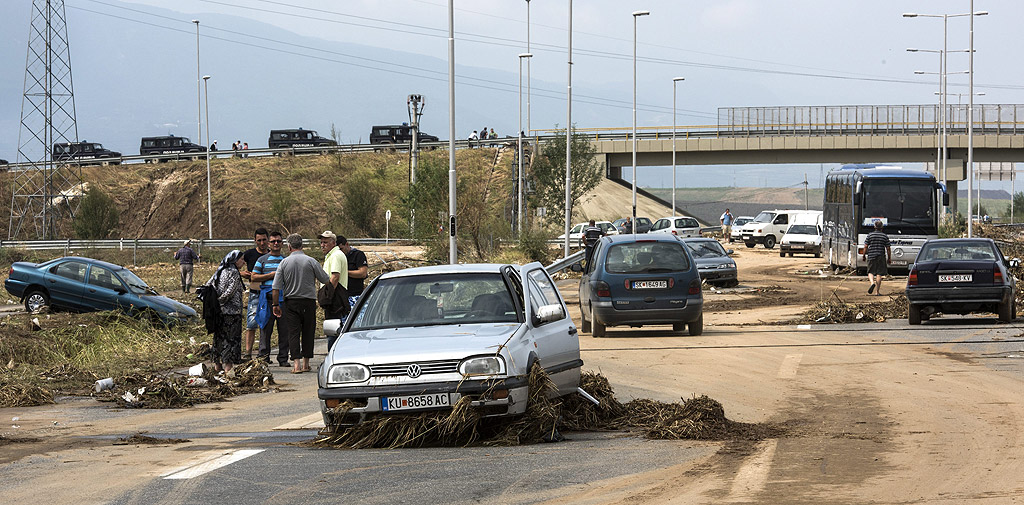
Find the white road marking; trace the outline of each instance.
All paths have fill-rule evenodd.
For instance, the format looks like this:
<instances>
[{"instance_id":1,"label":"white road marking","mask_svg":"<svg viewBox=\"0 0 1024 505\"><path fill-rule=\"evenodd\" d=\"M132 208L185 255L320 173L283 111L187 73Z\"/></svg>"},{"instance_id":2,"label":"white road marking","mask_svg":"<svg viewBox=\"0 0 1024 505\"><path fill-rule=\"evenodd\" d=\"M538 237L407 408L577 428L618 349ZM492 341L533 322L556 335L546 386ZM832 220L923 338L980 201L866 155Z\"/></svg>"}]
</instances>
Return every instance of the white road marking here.
<instances>
[{"instance_id":1,"label":"white road marking","mask_svg":"<svg viewBox=\"0 0 1024 505\"><path fill-rule=\"evenodd\" d=\"M296 419L280 426L273 428L273 430L291 430L320 428L324 428L323 417L321 413L316 413Z\"/></svg>"},{"instance_id":2,"label":"white road marking","mask_svg":"<svg viewBox=\"0 0 1024 505\"><path fill-rule=\"evenodd\" d=\"M778 373L778 378L782 378L787 379L795 377L801 360L802 360L802 354L794 354L785 356Z\"/></svg>"},{"instance_id":3,"label":"white road marking","mask_svg":"<svg viewBox=\"0 0 1024 505\"><path fill-rule=\"evenodd\" d=\"M797 328L799 330L809 330L811 329L811 325L807 324L801 324L803 325L798 325Z\"/></svg>"},{"instance_id":4,"label":"white road marking","mask_svg":"<svg viewBox=\"0 0 1024 505\"><path fill-rule=\"evenodd\" d=\"M729 501L733 502L740 501L749 501L752 497L763 489L766 484L771 465L777 446L777 440L771 439L760 443L759 451L753 456L738 470L730 492Z\"/></svg>"},{"instance_id":5,"label":"white road marking","mask_svg":"<svg viewBox=\"0 0 1024 505\"><path fill-rule=\"evenodd\" d=\"M174 469L161 475L165 479L188 479L196 477L249 457L264 451L264 449L236 449L238 450L218 451L212 451L205 453L194 459L192 463Z\"/></svg>"}]
</instances>

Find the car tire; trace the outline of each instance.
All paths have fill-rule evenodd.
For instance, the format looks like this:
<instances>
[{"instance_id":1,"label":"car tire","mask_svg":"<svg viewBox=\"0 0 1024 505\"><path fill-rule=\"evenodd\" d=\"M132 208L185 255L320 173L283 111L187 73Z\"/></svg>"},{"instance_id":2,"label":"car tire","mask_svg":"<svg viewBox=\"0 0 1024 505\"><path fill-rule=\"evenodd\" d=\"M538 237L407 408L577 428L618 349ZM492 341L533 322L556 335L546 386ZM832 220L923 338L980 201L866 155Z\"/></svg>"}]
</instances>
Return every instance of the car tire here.
<instances>
[{"instance_id":1,"label":"car tire","mask_svg":"<svg viewBox=\"0 0 1024 505\"><path fill-rule=\"evenodd\" d=\"M592 331L592 325L590 321L586 317L582 304L580 305L581 319L581 332L588 333Z\"/></svg>"},{"instance_id":2,"label":"car tire","mask_svg":"<svg viewBox=\"0 0 1024 505\"><path fill-rule=\"evenodd\" d=\"M673 331L676 332L680 333L686 331L687 327L687 323L673 323Z\"/></svg>"},{"instance_id":3,"label":"car tire","mask_svg":"<svg viewBox=\"0 0 1024 505\"><path fill-rule=\"evenodd\" d=\"M780 251L779 256L781 257L785 257L786 255L786 253Z\"/></svg>"},{"instance_id":4,"label":"car tire","mask_svg":"<svg viewBox=\"0 0 1024 505\"><path fill-rule=\"evenodd\" d=\"M816 258L820 258L821 257L821 253L819 251L818 253L814 253L814 257Z\"/></svg>"},{"instance_id":5,"label":"car tire","mask_svg":"<svg viewBox=\"0 0 1024 505\"><path fill-rule=\"evenodd\" d=\"M773 249L776 244L776 240L774 236L772 235L767 235L764 239L764 245L766 249Z\"/></svg>"},{"instance_id":6,"label":"car tire","mask_svg":"<svg viewBox=\"0 0 1024 505\"><path fill-rule=\"evenodd\" d=\"M744 243L747 248L754 248L756 244L755 242L746 242Z\"/></svg>"},{"instance_id":7,"label":"car tire","mask_svg":"<svg viewBox=\"0 0 1024 505\"><path fill-rule=\"evenodd\" d=\"M922 312L920 306L914 304L910 304L908 312L908 323L911 325L921 325L921 320Z\"/></svg>"},{"instance_id":8,"label":"car tire","mask_svg":"<svg viewBox=\"0 0 1024 505\"><path fill-rule=\"evenodd\" d=\"M1013 319L1012 315L1014 299L1011 299L1007 301L999 304L998 311L998 319L1003 322L1011 322Z\"/></svg>"},{"instance_id":9,"label":"car tire","mask_svg":"<svg viewBox=\"0 0 1024 505\"><path fill-rule=\"evenodd\" d=\"M27 312L31 313L41 307L50 305L50 297L41 289L36 289L29 291L26 295L24 301L25 308Z\"/></svg>"},{"instance_id":10,"label":"car tire","mask_svg":"<svg viewBox=\"0 0 1024 505\"><path fill-rule=\"evenodd\" d=\"M604 337L606 334L606 327L604 324L600 323L595 320L591 322L592 327L592 331L591 333L593 337L598 338Z\"/></svg>"},{"instance_id":11,"label":"car tire","mask_svg":"<svg viewBox=\"0 0 1024 505\"><path fill-rule=\"evenodd\" d=\"M703 314L700 314L696 320L688 323L688 331L690 336L698 336L702 334L703 330Z\"/></svg>"}]
</instances>

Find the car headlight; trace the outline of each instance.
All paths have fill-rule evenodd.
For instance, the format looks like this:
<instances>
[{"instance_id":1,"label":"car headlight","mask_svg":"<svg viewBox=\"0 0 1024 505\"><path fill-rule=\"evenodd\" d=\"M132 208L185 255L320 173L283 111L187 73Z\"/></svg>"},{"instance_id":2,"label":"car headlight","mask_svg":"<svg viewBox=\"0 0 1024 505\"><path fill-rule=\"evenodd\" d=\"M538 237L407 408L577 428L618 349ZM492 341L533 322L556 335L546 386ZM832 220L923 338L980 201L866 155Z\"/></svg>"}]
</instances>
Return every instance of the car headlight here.
<instances>
[{"instance_id":1,"label":"car headlight","mask_svg":"<svg viewBox=\"0 0 1024 505\"><path fill-rule=\"evenodd\" d=\"M491 356L483 356L467 358L461 362L458 368L460 374L466 376L489 375L498 375L504 373L504 360L499 356L489 355Z\"/></svg>"},{"instance_id":2,"label":"car headlight","mask_svg":"<svg viewBox=\"0 0 1024 505\"><path fill-rule=\"evenodd\" d=\"M369 379L370 373L368 368L359 364L340 364L338 365L333 365L328 372L327 381L330 384L350 383L363 382Z\"/></svg>"}]
</instances>

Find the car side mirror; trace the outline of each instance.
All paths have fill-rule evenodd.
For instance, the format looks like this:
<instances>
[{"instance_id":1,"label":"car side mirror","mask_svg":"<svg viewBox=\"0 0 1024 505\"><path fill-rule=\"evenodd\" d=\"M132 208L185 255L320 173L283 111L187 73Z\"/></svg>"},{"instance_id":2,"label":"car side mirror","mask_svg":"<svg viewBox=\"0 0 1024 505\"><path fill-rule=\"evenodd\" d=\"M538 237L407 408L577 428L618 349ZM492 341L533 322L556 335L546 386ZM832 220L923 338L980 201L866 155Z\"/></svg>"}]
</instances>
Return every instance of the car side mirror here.
<instances>
[{"instance_id":1,"label":"car side mirror","mask_svg":"<svg viewBox=\"0 0 1024 505\"><path fill-rule=\"evenodd\" d=\"M120 296L122 296L128 293L127 292L124 288L119 288L114 291Z\"/></svg>"},{"instance_id":2,"label":"car side mirror","mask_svg":"<svg viewBox=\"0 0 1024 505\"><path fill-rule=\"evenodd\" d=\"M734 250L730 249L726 250L726 256L732 256L730 255L734 254Z\"/></svg>"},{"instance_id":3,"label":"car side mirror","mask_svg":"<svg viewBox=\"0 0 1024 505\"><path fill-rule=\"evenodd\" d=\"M538 308L535 313L535 318L538 324L542 324L562 319L564 316L561 305L557 304L551 304L549 305L545 305Z\"/></svg>"},{"instance_id":4,"label":"car side mirror","mask_svg":"<svg viewBox=\"0 0 1024 505\"><path fill-rule=\"evenodd\" d=\"M574 272L583 272L583 267L581 263L575 263L569 266L570 270Z\"/></svg>"},{"instance_id":5,"label":"car side mirror","mask_svg":"<svg viewBox=\"0 0 1024 505\"><path fill-rule=\"evenodd\" d=\"M325 336L336 337L340 335L341 323L341 319L328 319L323 321L322 328Z\"/></svg>"}]
</instances>

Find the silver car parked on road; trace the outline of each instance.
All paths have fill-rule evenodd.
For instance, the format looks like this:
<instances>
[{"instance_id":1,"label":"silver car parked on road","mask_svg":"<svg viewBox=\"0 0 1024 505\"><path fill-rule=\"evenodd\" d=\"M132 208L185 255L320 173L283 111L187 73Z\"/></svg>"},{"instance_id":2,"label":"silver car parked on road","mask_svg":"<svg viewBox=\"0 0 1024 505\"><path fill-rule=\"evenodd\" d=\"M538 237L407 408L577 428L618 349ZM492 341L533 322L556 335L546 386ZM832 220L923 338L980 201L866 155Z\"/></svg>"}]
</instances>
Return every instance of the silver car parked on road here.
<instances>
[{"instance_id":1,"label":"silver car parked on road","mask_svg":"<svg viewBox=\"0 0 1024 505\"><path fill-rule=\"evenodd\" d=\"M450 409L464 396L485 416L521 415L527 407L529 370L536 361L554 381L560 396L577 391L582 363L577 330L552 279L539 262L523 266L492 264L430 266L390 272L379 277L367 288L342 328L338 320L324 321L324 332L340 335L318 372L318 394L326 427L332 429L357 423L372 415Z\"/></svg>"}]
</instances>

